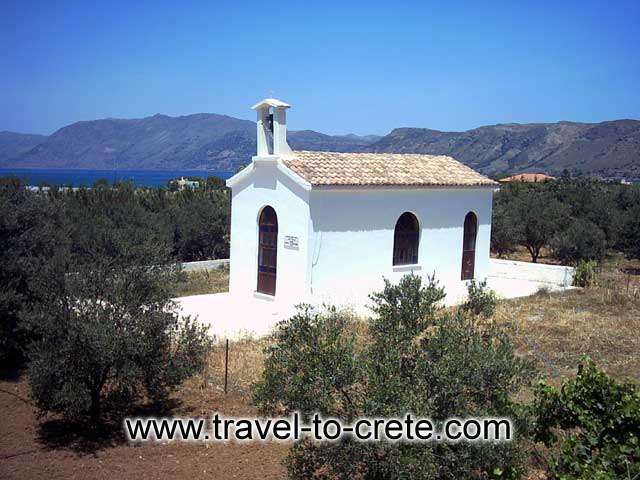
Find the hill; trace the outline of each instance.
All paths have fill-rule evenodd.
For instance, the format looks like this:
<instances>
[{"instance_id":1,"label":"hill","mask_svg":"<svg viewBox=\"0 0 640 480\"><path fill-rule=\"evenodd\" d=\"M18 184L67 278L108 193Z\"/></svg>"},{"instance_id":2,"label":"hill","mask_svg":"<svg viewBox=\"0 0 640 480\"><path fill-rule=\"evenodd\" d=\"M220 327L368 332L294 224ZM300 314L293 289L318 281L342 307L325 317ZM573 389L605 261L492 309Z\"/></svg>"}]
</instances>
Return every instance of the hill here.
<instances>
[{"instance_id":1,"label":"hill","mask_svg":"<svg viewBox=\"0 0 640 480\"><path fill-rule=\"evenodd\" d=\"M115 166L119 169L170 169L174 168L197 169L229 169L241 159L249 157L254 149L252 143L255 127L252 122L214 114L199 114L177 117L157 115L140 119L107 119L78 122L60 129L30 151L10 162L12 166L59 168L86 168L109 169Z\"/></svg>"},{"instance_id":2,"label":"hill","mask_svg":"<svg viewBox=\"0 0 640 480\"><path fill-rule=\"evenodd\" d=\"M203 113L185 116L171 117L159 114L141 119L107 119L78 122L62 128L50 136L41 138L32 148L4 158L3 166L45 168L153 169L235 170L239 166L249 161L255 150L256 134L254 122L222 115ZM311 131L289 132L289 140L294 149L352 151L362 149L379 137L331 136Z\"/></svg>"},{"instance_id":3,"label":"hill","mask_svg":"<svg viewBox=\"0 0 640 480\"><path fill-rule=\"evenodd\" d=\"M26 134L3 131L0 134L0 165L4 161L23 155L39 144L45 141L47 137L42 135Z\"/></svg>"},{"instance_id":4,"label":"hill","mask_svg":"<svg viewBox=\"0 0 640 480\"><path fill-rule=\"evenodd\" d=\"M341 136L332 136L309 130L302 131L293 131L288 133L288 142L293 150L313 150L343 152L350 152L363 151L370 145L382 137L372 135L364 136L359 136L352 134Z\"/></svg>"},{"instance_id":5,"label":"hill","mask_svg":"<svg viewBox=\"0 0 640 480\"><path fill-rule=\"evenodd\" d=\"M539 124L502 124L486 126L462 132L448 132L419 128L397 128L384 137L351 135L333 136L309 130L289 132L289 144L295 149L348 152L354 151L442 154L449 155L487 175L498 176L528 171L540 171L558 176L565 168L575 175L589 175L607 178L623 178L640 180L640 120L617 120L594 124L570 122ZM62 128L48 137L0 132L0 166L44 168L150 169L234 170L248 162L255 151L255 123L223 115L203 113L172 118L161 114L139 119L107 119L78 122Z\"/></svg>"},{"instance_id":6,"label":"hill","mask_svg":"<svg viewBox=\"0 0 640 480\"><path fill-rule=\"evenodd\" d=\"M603 177L640 179L640 120L618 120L594 124L570 122L562 122L547 124L505 124L486 126L463 132L444 132L435 130L415 128L398 128L369 147L369 151L380 152L442 154L449 155L487 175L500 175L528 171L540 171L558 175L566 168L575 175L589 175Z\"/></svg>"}]
</instances>

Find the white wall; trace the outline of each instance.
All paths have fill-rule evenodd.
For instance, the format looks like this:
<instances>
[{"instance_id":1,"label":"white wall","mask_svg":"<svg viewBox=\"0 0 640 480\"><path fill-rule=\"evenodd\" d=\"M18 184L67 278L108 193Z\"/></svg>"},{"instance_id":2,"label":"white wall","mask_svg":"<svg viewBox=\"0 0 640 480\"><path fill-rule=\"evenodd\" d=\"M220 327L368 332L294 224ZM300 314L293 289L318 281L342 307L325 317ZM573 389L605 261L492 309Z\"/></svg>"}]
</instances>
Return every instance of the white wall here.
<instances>
[{"instance_id":1,"label":"white wall","mask_svg":"<svg viewBox=\"0 0 640 480\"><path fill-rule=\"evenodd\" d=\"M478 231L476 247L475 277L482 280L488 276L492 198L493 190L485 188L417 188L411 189L361 188L357 189L314 189L310 192L312 261L310 288L316 301L351 304L360 308L367 300L367 295L383 286L383 276L394 282L410 271L425 277L434 273L441 284L445 286L451 299L460 297L466 286L460 279L461 271L464 217L471 210L478 216ZM418 264L415 268L392 267L394 227L399 216L407 210L416 215L421 225Z\"/></svg>"},{"instance_id":2,"label":"white wall","mask_svg":"<svg viewBox=\"0 0 640 480\"><path fill-rule=\"evenodd\" d=\"M575 272L575 268L567 266L557 265L550 265L517 261L496 259L491 259L489 266L489 275L498 278L514 280L524 280L542 283L547 283L556 286L568 287L572 285Z\"/></svg>"},{"instance_id":3,"label":"white wall","mask_svg":"<svg viewBox=\"0 0 640 480\"><path fill-rule=\"evenodd\" d=\"M228 268L230 264L230 260L228 259L220 259L199 261L187 262L182 262L181 265L183 271L197 271L220 270L226 268Z\"/></svg>"},{"instance_id":4,"label":"white wall","mask_svg":"<svg viewBox=\"0 0 640 480\"><path fill-rule=\"evenodd\" d=\"M242 179L239 184L232 186L231 238L230 293L235 297L253 297L257 287L258 219L263 206L269 205L275 209L278 221L278 238L276 292L274 300L286 303L299 302L306 296L308 281L308 242L310 225L308 199L309 193L289 177L283 174L274 163L253 162L254 171ZM284 236L298 236L298 251L284 248Z\"/></svg>"}]
</instances>

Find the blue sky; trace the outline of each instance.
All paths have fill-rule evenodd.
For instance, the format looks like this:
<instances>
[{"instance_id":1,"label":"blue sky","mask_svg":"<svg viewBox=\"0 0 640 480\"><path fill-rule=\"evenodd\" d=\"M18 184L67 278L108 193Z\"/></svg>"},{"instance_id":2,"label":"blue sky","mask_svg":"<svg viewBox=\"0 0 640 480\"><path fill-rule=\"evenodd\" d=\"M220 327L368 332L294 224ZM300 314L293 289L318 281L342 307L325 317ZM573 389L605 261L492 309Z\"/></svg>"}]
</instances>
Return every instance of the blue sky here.
<instances>
[{"instance_id":1,"label":"blue sky","mask_svg":"<svg viewBox=\"0 0 640 480\"><path fill-rule=\"evenodd\" d=\"M621 118L640 118L640 1L513 2L401 1L390 2L302 1L221 2L217 1L145 2L39 2L4 0L0 7L0 130L48 134L74 121L109 117L136 118L162 112L171 116L210 111L253 120L249 107L272 90L277 97L294 104L288 120L290 129L312 129L328 133L384 134L395 127L410 126L449 130L464 130L486 124L515 122L598 121Z\"/></svg>"}]
</instances>

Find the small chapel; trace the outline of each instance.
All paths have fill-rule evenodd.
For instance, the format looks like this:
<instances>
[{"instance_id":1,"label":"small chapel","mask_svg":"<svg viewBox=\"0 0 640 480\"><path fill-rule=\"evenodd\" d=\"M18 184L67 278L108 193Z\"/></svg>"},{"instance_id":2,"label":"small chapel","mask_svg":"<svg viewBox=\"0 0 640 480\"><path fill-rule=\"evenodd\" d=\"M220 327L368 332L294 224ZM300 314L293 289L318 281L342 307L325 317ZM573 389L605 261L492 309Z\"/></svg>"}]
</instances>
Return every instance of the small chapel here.
<instances>
[{"instance_id":1,"label":"small chapel","mask_svg":"<svg viewBox=\"0 0 640 480\"><path fill-rule=\"evenodd\" d=\"M346 153L292 150L287 143L287 111L291 105L273 98L266 98L252 107L257 113L257 151L250 164L227 181L232 197L229 294L238 300L248 298L289 304L326 302L359 306L366 305L370 293L382 289L385 278L395 283L408 272L426 278L434 275L448 295L460 296L470 279L483 280L488 276L493 192L499 187L497 183L450 157L439 155L378 153Z\"/></svg>"}]
</instances>

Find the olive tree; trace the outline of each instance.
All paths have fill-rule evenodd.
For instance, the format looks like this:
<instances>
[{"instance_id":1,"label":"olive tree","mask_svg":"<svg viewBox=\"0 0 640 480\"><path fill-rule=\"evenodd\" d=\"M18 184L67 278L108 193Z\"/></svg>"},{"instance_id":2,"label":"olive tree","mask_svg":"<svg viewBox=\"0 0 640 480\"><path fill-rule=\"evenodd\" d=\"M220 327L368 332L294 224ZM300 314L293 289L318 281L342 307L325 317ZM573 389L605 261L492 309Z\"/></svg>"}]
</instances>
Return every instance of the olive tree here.
<instances>
[{"instance_id":1,"label":"olive tree","mask_svg":"<svg viewBox=\"0 0 640 480\"><path fill-rule=\"evenodd\" d=\"M548 246L551 240L561 229L568 216L568 209L566 205L551 197L541 188L531 188L514 197L511 207L511 225L513 226L516 242L526 248L531 256L532 262L536 263L543 247Z\"/></svg>"},{"instance_id":2,"label":"olive tree","mask_svg":"<svg viewBox=\"0 0 640 480\"><path fill-rule=\"evenodd\" d=\"M570 222L568 227L564 229L554 236L551 242L552 253L553 257L564 263L575 264L582 260L600 260L604 257L606 250L606 235L596 224L588 220L582 219L575 219Z\"/></svg>"},{"instance_id":3,"label":"olive tree","mask_svg":"<svg viewBox=\"0 0 640 480\"><path fill-rule=\"evenodd\" d=\"M625 217L625 221L623 229L623 239L622 243L625 254L630 258L640 259L640 204L636 204L628 210Z\"/></svg>"},{"instance_id":4,"label":"olive tree","mask_svg":"<svg viewBox=\"0 0 640 480\"><path fill-rule=\"evenodd\" d=\"M155 227L150 213L125 201L127 192L105 190L77 200L85 204L82 209L67 213L67 218L72 217L69 235L75 240L71 248L60 248L32 281L32 288L39 293L40 301L32 303L26 315L26 322L34 340L29 349L29 379L36 405L43 411L59 412L72 419L89 419L94 423L100 421L104 399L130 400L143 396L153 400L165 399L169 391L203 366L209 344L206 330L188 319L180 320L170 296L169 287L179 268L172 263L169 255L170 245L162 229Z\"/></svg>"},{"instance_id":5,"label":"olive tree","mask_svg":"<svg viewBox=\"0 0 640 480\"><path fill-rule=\"evenodd\" d=\"M31 289L31 280L39 275L43 266L64 241L62 233L59 204L42 195L25 189L19 180L11 178L0 179L0 364L4 367L17 367L24 361L25 348L29 340L28 334L21 326L21 317L25 306L37 300L38 292Z\"/></svg>"}]
</instances>

